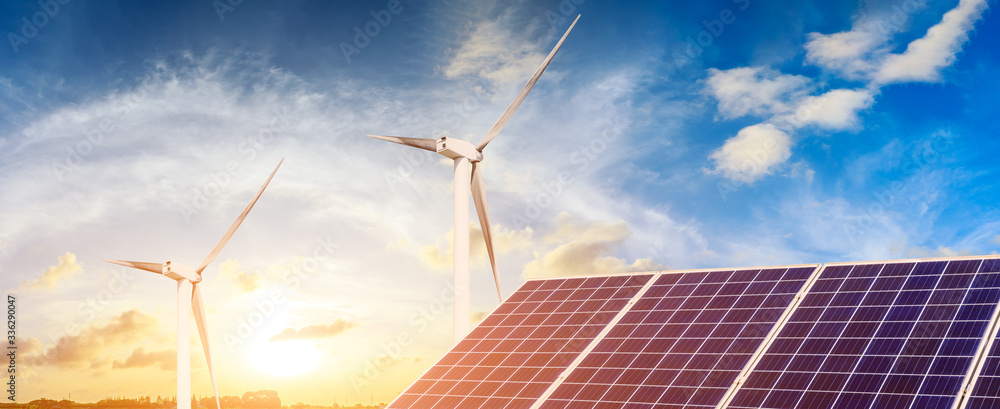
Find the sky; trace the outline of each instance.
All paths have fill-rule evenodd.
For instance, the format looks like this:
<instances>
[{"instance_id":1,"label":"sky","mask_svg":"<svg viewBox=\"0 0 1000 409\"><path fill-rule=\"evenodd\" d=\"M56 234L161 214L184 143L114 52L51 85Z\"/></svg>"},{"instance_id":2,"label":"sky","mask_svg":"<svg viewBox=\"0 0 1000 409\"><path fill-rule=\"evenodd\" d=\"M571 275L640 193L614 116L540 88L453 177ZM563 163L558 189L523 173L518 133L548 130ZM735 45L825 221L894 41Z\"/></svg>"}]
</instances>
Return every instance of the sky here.
<instances>
[{"instance_id":1,"label":"sky","mask_svg":"<svg viewBox=\"0 0 1000 409\"><path fill-rule=\"evenodd\" d=\"M102 262L117 259L198 265L283 157L283 164L236 234L204 275L202 290L220 395L272 388L287 403L390 402L451 346L452 164L444 157L364 137L370 133L479 142L579 13L581 17L551 64L501 134L484 151L483 169L504 297L529 279L627 272L996 254L1000 246L1000 142L994 108L1000 104L1000 27L986 0L610 2L600 0L275 2L229 0L157 2L2 1L0 62L0 281L17 306L17 399L64 398L87 402L111 396L172 396L176 389L176 285L165 277ZM499 304L474 210L472 214L472 321L480 320ZM213 394L200 344L192 327L193 392L201 397Z\"/></svg>"}]
</instances>

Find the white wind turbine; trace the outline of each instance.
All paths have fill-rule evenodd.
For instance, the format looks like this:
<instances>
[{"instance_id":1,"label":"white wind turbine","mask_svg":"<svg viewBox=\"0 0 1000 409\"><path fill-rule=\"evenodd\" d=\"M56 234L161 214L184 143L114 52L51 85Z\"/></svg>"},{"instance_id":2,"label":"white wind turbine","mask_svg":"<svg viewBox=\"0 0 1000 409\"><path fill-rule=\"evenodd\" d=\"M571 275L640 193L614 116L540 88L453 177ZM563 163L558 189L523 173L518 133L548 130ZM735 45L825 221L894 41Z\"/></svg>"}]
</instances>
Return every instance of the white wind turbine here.
<instances>
[{"instance_id":1,"label":"white wind turbine","mask_svg":"<svg viewBox=\"0 0 1000 409\"><path fill-rule=\"evenodd\" d=\"M530 79L500 117L476 146L466 141L444 137L439 139L415 138L375 135L366 136L438 153L454 160L454 301L454 340L457 345L469 332L471 318L469 287L470 278L469 209L468 200L470 193L470 162L471 164L471 192L483 233L499 299L503 300L494 252L484 183L478 164L484 157L482 151L499 133L528 94L557 52L579 18L579 14Z\"/></svg>"},{"instance_id":2,"label":"white wind turbine","mask_svg":"<svg viewBox=\"0 0 1000 409\"><path fill-rule=\"evenodd\" d=\"M202 280L202 272L218 255L233 235L265 189L283 162L283 158L251 201L210 253L197 268L168 261L164 263L138 262L114 260L103 260L111 263L139 269L166 276L177 281L177 409L190 409L191 386L190 347L189 340L190 316L193 312L208 366L216 401L217 408L221 409L216 381L208 341L204 307L199 284Z\"/></svg>"}]
</instances>

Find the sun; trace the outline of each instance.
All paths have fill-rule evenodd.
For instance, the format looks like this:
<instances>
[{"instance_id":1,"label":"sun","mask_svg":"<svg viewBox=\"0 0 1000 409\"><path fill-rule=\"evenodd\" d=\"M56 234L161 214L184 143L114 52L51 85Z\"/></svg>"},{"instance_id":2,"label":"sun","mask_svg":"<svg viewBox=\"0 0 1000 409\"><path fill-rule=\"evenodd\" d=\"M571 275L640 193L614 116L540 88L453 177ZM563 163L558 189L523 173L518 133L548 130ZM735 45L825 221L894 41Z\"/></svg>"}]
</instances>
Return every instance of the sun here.
<instances>
[{"instance_id":1,"label":"sun","mask_svg":"<svg viewBox=\"0 0 1000 409\"><path fill-rule=\"evenodd\" d=\"M262 373L275 376L295 376L307 373L317 366L319 357L314 345L305 341L280 341L260 344L250 350L249 360L255 369Z\"/></svg>"}]
</instances>

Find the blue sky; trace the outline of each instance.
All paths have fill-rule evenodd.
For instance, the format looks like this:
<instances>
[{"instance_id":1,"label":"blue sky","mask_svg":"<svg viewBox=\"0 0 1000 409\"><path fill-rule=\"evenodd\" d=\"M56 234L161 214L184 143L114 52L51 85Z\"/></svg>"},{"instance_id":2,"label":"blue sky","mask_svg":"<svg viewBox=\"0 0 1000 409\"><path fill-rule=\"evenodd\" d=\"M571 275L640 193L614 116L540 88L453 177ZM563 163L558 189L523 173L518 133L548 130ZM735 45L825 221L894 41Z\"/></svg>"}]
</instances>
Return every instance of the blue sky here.
<instances>
[{"instance_id":1,"label":"blue sky","mask_svg":"<svg viewBox=\"0 0 1000 409\"><path fill-rule=\"evenodd\" d=\"M67 392L84 401L119 395L172 393L173 286L162 277L132 276L120 292L114 282L123 272L101 258L196 262L208 251L281 157L285 163L228 247L207 271L206 294L223 395L271 387L287 399L328 403L333 399L390 399L438 358L450 345L450 309L422 316L440 305L450 277L451 163L363 137L367 133L422 137L448 136L478 142L578 13L583 15L550 66L499 137L489 145L483 164L505 296L531 277L655 270L992 254L1000 248L997 104L1000 28L988 1L769 2L754 0L691 2L512 1L234 2L2 2L0 61L0 260L4 288L20 296L25 359L36 371L26 375L23 398L58 397ZM315 352L318 366L296 376L247 357L283 342L301 342L298 348ZM479 317L497 305L480 238L473 238L473 309ZM92 376L70 392L46 387L81 370ZM374 370L368 370L404 332L412 341ZM205 368L195 356L195 393L207 394ZM85 340L100 331L121 334L101 344ZM259 325L240 332L255 311L265 316ZM263 306L276 290L283 298L270 313Z\"/></svg>"}]
</instances>

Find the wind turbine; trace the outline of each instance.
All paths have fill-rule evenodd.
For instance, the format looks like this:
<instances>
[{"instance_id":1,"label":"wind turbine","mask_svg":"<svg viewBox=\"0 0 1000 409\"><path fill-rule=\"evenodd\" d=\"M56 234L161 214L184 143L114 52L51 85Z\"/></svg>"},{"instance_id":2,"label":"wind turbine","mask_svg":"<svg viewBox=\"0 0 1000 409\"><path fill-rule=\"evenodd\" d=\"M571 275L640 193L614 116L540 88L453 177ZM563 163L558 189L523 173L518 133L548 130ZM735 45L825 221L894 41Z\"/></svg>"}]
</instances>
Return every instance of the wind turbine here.
<instances>
[{"instance_id":1,"label":"wind turbine","mask_svg":"<svg viewBox=\"0 0 1000 409\"><path fill-rule=\"evenodd\" d=\"M221 409L208 340L205 319L205 309L199 285L202 280L202 272L218 255L230 239L261 195L283 162L283 158L250 202L215 247L197 268L171 262L159 263L112 260L103 260L110 263L143 270L162 275L177 281L176 301L177 305L177 409L191 409L191 378L189 332L190 328L190 316L193 312L208 366L217 405L217 409Z\"/></svg>"},{"instance_id":2,"label":"wind turbine","mask_svg":"<svg viewBox=\"0 0 1000 409\"><path fill-rule=\"evenodd\" d=\"M551 61L580 17L579 14L555 46L509 106L477 145L461 140L444 137L439 139L415 138L375 135L366 135L372 138L383 140L438 153L454 160L454 301L454 340L457 345L469 332L471 314L469 288L470 277L469 210L468 202L470 193L470 163L471 165L471 192L483 233L487 251L489 256L498 296L503 301L498 272L492 241L492 236L482 173L478 165L484 158L482 151L501 131L530 91Z\"/></svg>"}]
</instances>

